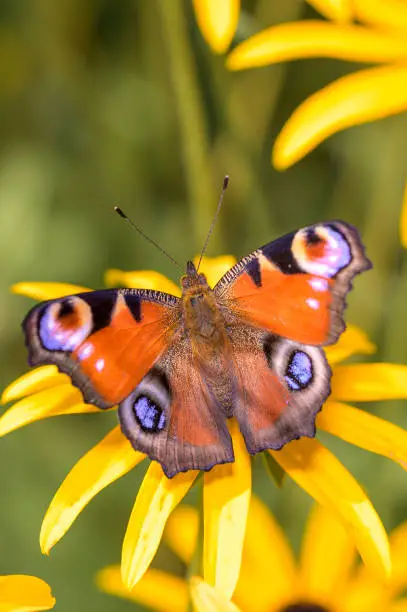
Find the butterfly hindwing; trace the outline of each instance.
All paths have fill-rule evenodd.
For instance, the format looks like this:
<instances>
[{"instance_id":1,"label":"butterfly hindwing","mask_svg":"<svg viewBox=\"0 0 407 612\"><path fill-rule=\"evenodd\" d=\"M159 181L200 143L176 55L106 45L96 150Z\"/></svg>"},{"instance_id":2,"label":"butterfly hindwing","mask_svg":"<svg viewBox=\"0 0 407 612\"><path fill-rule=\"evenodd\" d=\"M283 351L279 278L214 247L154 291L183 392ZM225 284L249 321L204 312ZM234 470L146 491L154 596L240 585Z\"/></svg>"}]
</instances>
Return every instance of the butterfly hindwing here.
<instances>
[{"instance_id":1,"label":"butterfly hindwing","mask_svg":"<svg viewBox=\"0 0 407 612\"><path fill-rule=\"evenodd\" d=\"M315 419L330 391L331 372L322 348L304 345L276 336L255 328L243 327L232 335L236 373L236 389L233 413L238 421L248 450L252 454L268 449L279 449L291 440L304 436L312 438L315 434Z\"/></svg>"},{"instance_id":2,"label":"butterfly hindwing","mask_svg":"<svg viewBox=\"0 0 407 612\"><path fill-rule=\"evenodd\" d=\"M193 359L189 342L184 339L173 344L136 388L119 406L119 418L123 432L136 449L146 453L153 459L159 461L168 477L173 477L176 473L192 469L208 470L217 464L234 461L233 449L226 422L219 400L206 383L197 363Z\"/></svg>"},{"instance_id":3,"label":"butterfly hindwing","mask_svg":"<svg viewBox=\"0 0 407 612\"><path fill-rule=\"evenodd\" d=\"M80 388L86 401L106 409L124 399L144 376L158 357L166 348L177 322L179 298L155 291L126 289L122 290L112 289L84 293L42 303L32 309L23 322L31 365L54 364L63 372L71 376L73 383Z\"/></svg>"},{"instance_id":4,"label":"butterfly hindwing","mask_svg":"<svg viewBox=\"0 0 407 612\"><path fill-rule=\"evenodd\" d=\"M345 223L337 221L313 225L287 235L258 249L243 259L224 275L215 288L215 293L243 320L265 329L272 333L304 344L322 345L334 343L345 328L342 316L345 305L345 297L351 286L351 281L355 275L372 266L366 256L356 229Z\"/></svg>"}]
</instances>

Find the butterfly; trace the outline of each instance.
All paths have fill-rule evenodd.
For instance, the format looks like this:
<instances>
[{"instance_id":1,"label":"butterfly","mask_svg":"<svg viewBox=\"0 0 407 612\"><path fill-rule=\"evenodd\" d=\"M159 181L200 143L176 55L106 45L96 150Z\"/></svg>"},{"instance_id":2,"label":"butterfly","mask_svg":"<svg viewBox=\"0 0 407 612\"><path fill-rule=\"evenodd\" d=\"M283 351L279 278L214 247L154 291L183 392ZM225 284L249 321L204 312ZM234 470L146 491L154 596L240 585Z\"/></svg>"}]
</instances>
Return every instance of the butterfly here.
<instances>
[{"instance_id":1,"label":"butterfly","mask_svg":"<svg viewBox=\"0 0 407 612\"><path fill-rule=\"evenodd\" d=\"M254 455L266 449L280 449L291 440L315 435L315 419L330 391L331 370L321 347L336 342L345 327L342 317L346 296L355 275L371 267L356 229L340 220L309 226L286 235L259 248L239 261L210 289L206 277L189 260L181 280L182 298L148 289L111 289L83 293L41 303L30 311L23 323L31 365L54 364L81 390L85 401L104 409L119 404L118 415L122 431L134 448L159 462L168 478L187 470L210 470L214 465L235 461L226 419L233 417L238 421L248 452Z\"/></svg>"}]
</instances>

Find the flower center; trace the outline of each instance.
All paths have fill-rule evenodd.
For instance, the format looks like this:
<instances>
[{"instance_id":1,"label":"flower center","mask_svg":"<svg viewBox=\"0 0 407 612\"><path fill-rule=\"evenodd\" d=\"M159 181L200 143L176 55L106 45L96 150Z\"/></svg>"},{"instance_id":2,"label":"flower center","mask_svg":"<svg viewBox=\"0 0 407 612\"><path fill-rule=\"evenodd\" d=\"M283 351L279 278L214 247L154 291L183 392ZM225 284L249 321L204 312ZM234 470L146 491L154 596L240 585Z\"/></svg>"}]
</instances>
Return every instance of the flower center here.
<instances>
[{"instance_id":1,"label":"flower center","mask_svg":"<svg viewBox=\"0 0 407 612\"><path fill-rule=\"evenodd\" d=\"M318 604L307 602L297 602L299 603L290 604L281 609L280 612L330 612L326 608Z\"/></svg>"}]
</instances>

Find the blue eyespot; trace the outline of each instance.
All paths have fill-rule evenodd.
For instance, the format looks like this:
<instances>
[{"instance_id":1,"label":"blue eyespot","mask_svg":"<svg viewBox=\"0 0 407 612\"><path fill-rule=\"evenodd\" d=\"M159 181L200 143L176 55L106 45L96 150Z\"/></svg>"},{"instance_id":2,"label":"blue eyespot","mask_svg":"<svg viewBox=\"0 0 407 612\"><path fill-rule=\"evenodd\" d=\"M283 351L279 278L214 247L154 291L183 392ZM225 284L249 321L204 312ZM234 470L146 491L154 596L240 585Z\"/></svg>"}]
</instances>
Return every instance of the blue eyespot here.
<instances>
[{"instance_id":1,"label":"blue eyespot","mask_svg":"<svg viewBox=\"0 0 407 612\"><path fill-rule=\"evenodd\" d=\"M61 300L52 302L44 308L40 316L38 328L39 339L44 349L51 351L73 351L80 346L90 333L92 328L92 313L90 307L84 300L77 296L72 296Z\"/></svg>"},{"instance_id":2,"label":"blue eyespot","mask_svg":"<svg viewBox=\"0 0 407 612\"><path fill-rule=\"evenodd\" d=\"M285 378L287 384L290 390L295 391L304 389L309 385L313 378L313 366L311 358L303 351L294 351L291 356L288 363Z\"/></svg>"},{"instance_id":3,"label":"blue eyespot","mask_svg":"<svg viewBox=\"0 0 407 612\"><path fill-rule=\"evenodd\" d=\"M160 408L148 397L144 395L140 395L134 403L134 411L138 422L144 431L150 433L158 433L164 429L166 421L164 411Z\"/></svg>"}]
</instances>

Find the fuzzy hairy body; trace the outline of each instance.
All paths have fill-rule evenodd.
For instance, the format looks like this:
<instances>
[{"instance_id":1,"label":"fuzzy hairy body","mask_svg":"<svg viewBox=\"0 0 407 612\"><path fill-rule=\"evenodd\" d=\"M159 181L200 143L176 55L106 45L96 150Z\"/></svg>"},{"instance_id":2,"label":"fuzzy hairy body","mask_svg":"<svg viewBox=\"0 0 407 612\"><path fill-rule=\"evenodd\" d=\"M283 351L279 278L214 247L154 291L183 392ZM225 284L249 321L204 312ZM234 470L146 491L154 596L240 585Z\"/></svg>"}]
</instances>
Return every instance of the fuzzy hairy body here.
<instances>
[{"instance_id":1,"label":"fuzzy hairy body","mask_svg":"<svg viewBox=\"0 0 407 612\"><path fill-rule=\"evenodd\" d=\"M232 395L233 368L232 357L232 348L225 318L222 309L214 292L208 285L206 278L203 274L189 275L180 280L183 287L182 302L182 316L185 341L189 342L192 360L201 373L208 389L226 416L230 416L230 399Z\"/></svg>"}]
</instances>

